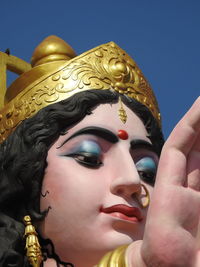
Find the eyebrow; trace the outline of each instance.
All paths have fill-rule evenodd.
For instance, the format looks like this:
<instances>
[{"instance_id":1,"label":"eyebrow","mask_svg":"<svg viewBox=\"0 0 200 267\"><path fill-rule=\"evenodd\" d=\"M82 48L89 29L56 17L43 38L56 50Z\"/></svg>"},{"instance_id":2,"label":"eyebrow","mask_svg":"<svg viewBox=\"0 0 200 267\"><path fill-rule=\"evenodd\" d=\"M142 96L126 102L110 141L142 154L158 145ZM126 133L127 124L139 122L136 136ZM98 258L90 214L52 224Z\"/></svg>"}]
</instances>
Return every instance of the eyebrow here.
<instances>
[{"instance_id":1,"label":"eyebrow","mask_svg":"<svg viewBox=\"0 0 200 267\"><path fill-rule=\"evenodd\" d=\"M133 149L141 149L143 148L151 151L156 153L157 155L157 152L155 146L147 141L142 139L135 139L130 142L132 150Z\"/></svg>"},{"instance_id":2,"label":"eyebrow","mask_svg":"<svg viewBox=\"0 0 200 267\"><path fill-rule=\"evenodd\" d=\"M103 138L103 139L112 143L117 143L119 140L117 136L112 132L107 129L101 127L89 126L91 127L86 127L81 129L73 134L62 143L57 149L61 148L64 144L73 138L82 135L89 134L97 136Z\"/></svg>"}]
</instances>

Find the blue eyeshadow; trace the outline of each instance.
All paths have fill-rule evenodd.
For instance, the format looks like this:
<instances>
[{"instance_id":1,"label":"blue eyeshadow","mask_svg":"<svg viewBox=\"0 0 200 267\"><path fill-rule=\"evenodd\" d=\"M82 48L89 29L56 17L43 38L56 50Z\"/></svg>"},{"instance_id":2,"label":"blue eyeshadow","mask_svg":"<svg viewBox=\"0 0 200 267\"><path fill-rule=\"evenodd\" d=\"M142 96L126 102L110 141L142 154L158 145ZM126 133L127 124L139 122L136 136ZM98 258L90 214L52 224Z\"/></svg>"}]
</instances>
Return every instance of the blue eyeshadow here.
<instances>
[{"instance_id":1,"label":"blue eyeshadow","mask_svg":"<svg viewBox=\"0 0 200 267\"><path fill-rule=\"evenodd\" d=\"M137 170L141 171L146 170L153 171L155 172L157 168L157 164L155 162L153 158L149 157L145 157L141 159L136 163L136 166Z\"/></svg>"},{"instance_id":2,"label":"blue eyeshadow","mask_svg":"<svg viewBox=\"0 0 200 267\"><path fill-rule=\"evenodd\" d=\"M85 140L78 145L80 146L78 146L73 149L73 153L81 152L90 153L95 155L99 155L101 153L101 149L99 145L95 142L90 140Z\"/></svg>"}]
</instances>

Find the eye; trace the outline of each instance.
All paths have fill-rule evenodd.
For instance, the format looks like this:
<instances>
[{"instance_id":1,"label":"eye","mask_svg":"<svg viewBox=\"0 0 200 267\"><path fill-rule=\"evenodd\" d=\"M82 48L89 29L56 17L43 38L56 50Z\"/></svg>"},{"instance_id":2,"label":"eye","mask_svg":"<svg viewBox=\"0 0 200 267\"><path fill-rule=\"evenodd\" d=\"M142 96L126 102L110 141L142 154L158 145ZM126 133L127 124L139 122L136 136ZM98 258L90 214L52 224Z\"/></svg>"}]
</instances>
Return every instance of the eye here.
<instances>
[{"instance_id":1,"label":"eye","mask_svg":"<svg viewBox=\"0 0 200 267\"><path fill-rule=\"evenodd\" d=\"M79 144L77 148L76 146L72 151L72 152L64 156L72 157L80 164L88 167L95 168L96 168L102 165L101 158L101 149L99 145L95 142L93 141L85 140Z\"/></svg>"},{"instance_id":2,"label":"eye","mask_svg":"<svg viewBox=\"0 0 200 267\"><path fill-rule=\"evenodd\" d=\"M141 179L145 182L149 184L154 185L155 181L156 174L157 168L157 164L153 158L151 157L144 157L142 158L135 163L136 167Z\"/></svg>"}]
</instances>

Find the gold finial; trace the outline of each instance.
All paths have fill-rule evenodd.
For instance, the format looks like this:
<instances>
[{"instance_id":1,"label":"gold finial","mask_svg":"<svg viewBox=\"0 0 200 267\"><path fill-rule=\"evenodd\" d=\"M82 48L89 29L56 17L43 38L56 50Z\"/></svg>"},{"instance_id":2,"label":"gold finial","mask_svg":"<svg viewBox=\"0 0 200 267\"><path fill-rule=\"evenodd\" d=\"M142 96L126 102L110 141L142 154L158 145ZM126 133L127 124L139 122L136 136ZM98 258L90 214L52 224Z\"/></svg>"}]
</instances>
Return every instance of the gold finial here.
<instances>
[{"instance_id":1,"label":"gold finial","mask_svg":"<svg viewBox=\"0 0 200 267\"><path fill-rule=\"evenodd\" d=\"M30 216L26 215L24 218L24 222L26 226L25 229L25 233L24 235L26 239L26 255L30 263L33 267L39 267L42 261L41 247L40 246L35 228L31 223L31 219Z\"/></svg>"},{"instance_id":2,"label":"gold finial","mask_svg":"<svg viewBox=\"0 0 200 267\"><path fill-rule=\"evenodd\" d=\"M31 59L31 64L33 67L44 63L60 60L69 60L75 57L76 55L75 51L72 49L70 45L60 38L56 36L52 35L44 39L36 48Z\"/></svg>"}]
</instances>

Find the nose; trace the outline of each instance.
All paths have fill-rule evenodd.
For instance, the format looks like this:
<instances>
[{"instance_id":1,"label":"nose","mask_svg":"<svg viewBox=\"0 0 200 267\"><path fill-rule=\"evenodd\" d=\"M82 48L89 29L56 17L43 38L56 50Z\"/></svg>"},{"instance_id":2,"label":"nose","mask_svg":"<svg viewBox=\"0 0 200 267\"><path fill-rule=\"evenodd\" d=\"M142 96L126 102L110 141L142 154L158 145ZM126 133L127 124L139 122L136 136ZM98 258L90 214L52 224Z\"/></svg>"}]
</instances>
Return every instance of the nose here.
<instances>
[{"instance_id":1,"label":"nose","mask_svg":"<svg viewBox=\"0 0 200 267\"><path fill-rule=\"evenodd\" d=\"M121 155L121 156L118 162L119 162L115 168L113 180L112 180L110 188L111 193L121 196L127 199L128 198L132 198L134 194L138 193L142 190L141 189L140 177L138 173L135 165L131 155L129 154L131 153L126 153L126 156L125 154Z\"/></svg>"}]
</instances>

